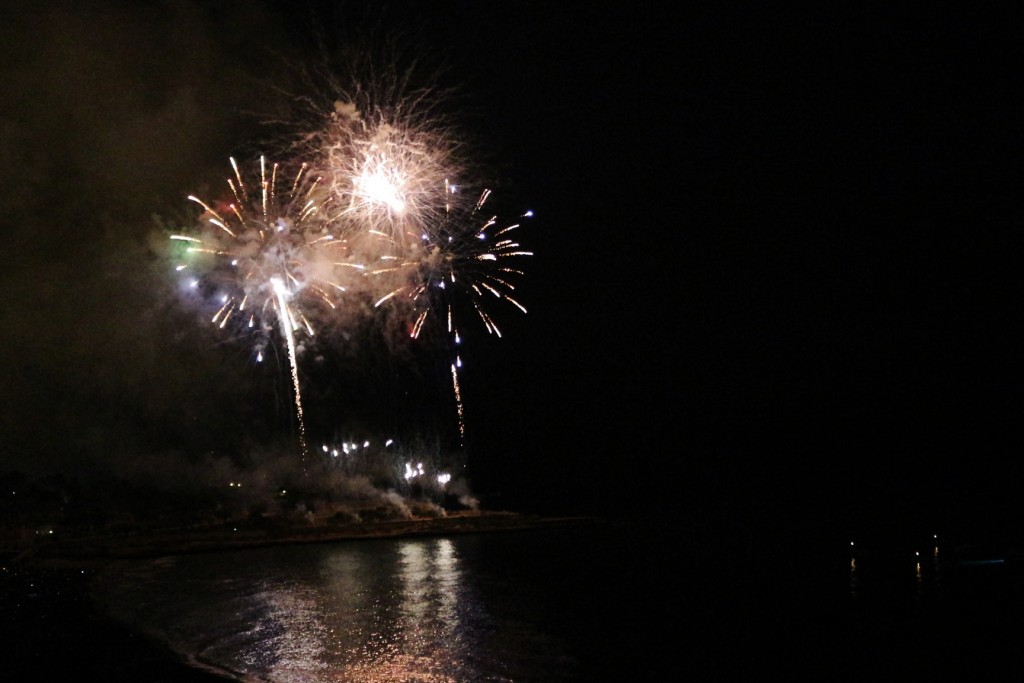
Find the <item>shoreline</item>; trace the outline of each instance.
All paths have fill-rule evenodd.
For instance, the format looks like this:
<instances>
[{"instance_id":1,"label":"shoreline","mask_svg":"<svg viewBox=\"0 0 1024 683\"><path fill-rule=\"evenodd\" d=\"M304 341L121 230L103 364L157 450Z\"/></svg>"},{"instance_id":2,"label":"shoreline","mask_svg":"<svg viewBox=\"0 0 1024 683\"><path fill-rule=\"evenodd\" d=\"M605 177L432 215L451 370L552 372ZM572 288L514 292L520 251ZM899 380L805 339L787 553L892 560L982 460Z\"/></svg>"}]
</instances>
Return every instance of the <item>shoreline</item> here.
<instances>
[{"instance_id":1,"label":"shoreline","mask_svg":"<svg viewBox=\"0 0 1024 683\"><path fill-rule=\"evenodd\" d=\"M4 668L14 680L99 680L110 683L216 683L238 679L225 672L217 672L197 662L190 662L159 642L155 641L102 613L92 600L89 585L99 567L87 568L61 563L54 564L29 562L15 568L3 567L0 571L0 633L5 645Z\"/></svg>"},{"instance_id":2,"label":"shoreline","mask_svg":"<svg viewBox=\"0 0 1024 683\"><path fill-rule=\"evenodd\" d=\"M263 547L271 545L333 542L524 530L558 526L595 524L599 521L596 517L574 516L552 517L504 511L474 511L453 512L444 516L351 522L324 522L301 526L291 525L256 527L234 523L204 528L144 531L131 534L77 536L38 543L22 551L9 564L16 567L25 564L40 564L46 566L84 566L121 559L154 557L234 549Z\"/></svg>"},{"instance_id":3,"label":"shoreline","mask_svg":"<svg viewBox=\"0 0 1024 683\"><path fill-rule=\"evenodd\" d=\"M548 527L597 523L596 517L549 517L497 511L465 511L438 517L261 529L221 528L156 531L126 535L74 537L40 543L3 561L0 571L0 633L9 654L5 658L5 668L20 680L96 679L111 683L214 683L240 679L197 661L191 661L102 613L90 598L90 581L109 562L293 543L320 543L528 530Z\"/></svg>"}]
</instances>

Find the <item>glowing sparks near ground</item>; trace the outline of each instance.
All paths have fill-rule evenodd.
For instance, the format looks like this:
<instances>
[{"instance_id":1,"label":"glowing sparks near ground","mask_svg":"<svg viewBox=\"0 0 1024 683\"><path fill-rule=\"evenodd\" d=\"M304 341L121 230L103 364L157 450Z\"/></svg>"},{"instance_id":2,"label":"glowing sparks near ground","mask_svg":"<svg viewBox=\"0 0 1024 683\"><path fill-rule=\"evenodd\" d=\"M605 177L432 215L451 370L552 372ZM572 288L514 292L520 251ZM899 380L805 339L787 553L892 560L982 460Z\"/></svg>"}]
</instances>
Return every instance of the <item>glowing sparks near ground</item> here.
<instances>
[{"instance_id":1,"label":"glowing sparks near ground","mask_svg":"<svg viewBox=\"0 0 1024 683\"><path fill-rule=\"evenodd\" d=\"M418 462L415 466L410 462L406 462L405 467L404 478L408 481L418 476L422 476L425 473L423 464Z\"/></svg>"}]
</instances>

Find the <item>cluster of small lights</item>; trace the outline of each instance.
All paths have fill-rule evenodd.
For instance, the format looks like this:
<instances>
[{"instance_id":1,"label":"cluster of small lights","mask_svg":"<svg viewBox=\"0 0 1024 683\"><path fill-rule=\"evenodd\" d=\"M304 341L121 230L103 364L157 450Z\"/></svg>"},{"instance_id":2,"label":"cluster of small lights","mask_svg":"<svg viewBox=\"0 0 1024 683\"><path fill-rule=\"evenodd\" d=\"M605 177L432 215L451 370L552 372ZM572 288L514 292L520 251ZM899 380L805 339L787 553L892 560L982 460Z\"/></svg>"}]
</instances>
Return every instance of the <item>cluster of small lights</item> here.
<instances>
[{"instance_id":1,"label":"cluster of small lights","mask_svg":"<svg viewBox=\"0 0 1024 683\"><path fill-rule=\"evenodd\" d=\"M423 463L416 463L415 465L410 461L405 464L405 471L404 476L407 481L425 475L425 469ZM442 488L451 481L452 476L448 473L439 473L436 477L437 482Z\"/></svg>"},{"instance_id":2,"label":"cluster of small lights","mask_svg":"<svg viewBox=\"0 0 1024 683\"><path fill-rule=\"evenodd\" d=\"M334 446L327 444L322 445L322 452L333 457L337 457L342 453L348 455L356 452L361 449L365 450L370 448L372 444L370 440L364 440L361 444L354 442L343 442L340 446ZM389 448L394 444L394 440L389 438L384 443L384 448Z\"/></svg>"},{"instance_id":3,"label":"cluster of small lights","mask_svg":"<svg viewBox=\"0 0 1024 683\"><path fill-rule=\"evenodd\" d=\"M932 537L933 543L932 552L932 556L936 558L939 556L939 552L938 535L933 533ZM921 552L918 550L914 550L915 565L915 569L919 578L920 578L921 568L920 560ZM851 548L851 557L850 564L851 570L856 571L856 560L853 555L853 549L855 546L855 541L851 540L849 544Z\"/></svg>"},{"instance_id":4,"label":"cluster of small lights","mask_svg":"<svg viewBox=\"0 0 1024 683\"><path fill-rule=\"evenodd\" d=\"M410 480L416 477L424 474L424 468L422 463L418 463L414 466L410 461L405 464L405 479Z\"/></svg>"}]
</instances>

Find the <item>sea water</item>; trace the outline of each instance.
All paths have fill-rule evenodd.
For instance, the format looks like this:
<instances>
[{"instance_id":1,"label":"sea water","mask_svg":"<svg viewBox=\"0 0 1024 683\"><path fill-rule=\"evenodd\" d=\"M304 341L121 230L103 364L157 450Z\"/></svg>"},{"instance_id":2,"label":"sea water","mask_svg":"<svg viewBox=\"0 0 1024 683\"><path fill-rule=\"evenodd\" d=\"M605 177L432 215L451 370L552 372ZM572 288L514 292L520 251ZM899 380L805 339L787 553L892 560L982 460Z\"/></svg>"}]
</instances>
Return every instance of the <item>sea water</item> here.
<instances>
[{"instance_id":1,"label":"sea water","mask_svg":"<svg viewBox=\"0 0 1024 683\"><path fill-rule=\"evenodd\" d=\"M1017 659L1013 625L1024 611L1006 562L941 566L936 544L931 555L885 558L817 545L780 547L739 537L725 539L680 526L614 524L402 539L364 540L270 547L120 562L96 577L93 597L110 616L169 646L181 656L246 681L311 682L645 681L679 677L708 680L784 675L824 680L849 680L890 672L993 674Z\"/></svg>"}]
</instances>

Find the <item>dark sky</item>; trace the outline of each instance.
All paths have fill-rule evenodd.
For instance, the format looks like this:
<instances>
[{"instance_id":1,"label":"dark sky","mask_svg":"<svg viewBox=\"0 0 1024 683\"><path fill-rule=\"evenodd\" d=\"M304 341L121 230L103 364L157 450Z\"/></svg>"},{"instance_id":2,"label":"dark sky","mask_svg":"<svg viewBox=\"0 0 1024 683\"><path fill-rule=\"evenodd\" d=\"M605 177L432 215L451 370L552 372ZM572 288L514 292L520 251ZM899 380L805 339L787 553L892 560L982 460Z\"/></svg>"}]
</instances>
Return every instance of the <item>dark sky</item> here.
<instances>
[{"instance_id":1,"label":"dark sky","mask_svg":"<svg viewBox=\"0 0 1024 683\"><path fill-rule=\"evenodd\" d=\"M1020 44L1002 17L894 8L884 2L813 11L736 8L720 2L657 10L629 5L569 9L557 3L394 3L370 12L357 3L155 2L21 3L1 22L0 219L8 258L2 273L3 465L25 468L127 466L133 452L209 448L208 435L252 419L245 404L270 382L166 299L151 244L154 214L171 221L186 211L184 196L223 177L228 159L261 149L263 130L252 117L275 98L266 83L294 85L283 63L315 59L318 39L331 51L386 36L425 65L444 64L440 82L458 87L451 104L504 199L537 212L523 240L536 251L522 292L530 314L505 318L503 339L481 341L464 376L471 466L479 489L501 502L681 512L738 509L750 515L919 520L965 518L1006 525L1019 511L1021 370L1018 284L1021 168Z\"/></svg>"}]
</instances>

